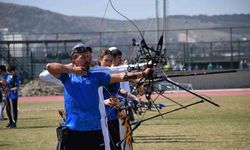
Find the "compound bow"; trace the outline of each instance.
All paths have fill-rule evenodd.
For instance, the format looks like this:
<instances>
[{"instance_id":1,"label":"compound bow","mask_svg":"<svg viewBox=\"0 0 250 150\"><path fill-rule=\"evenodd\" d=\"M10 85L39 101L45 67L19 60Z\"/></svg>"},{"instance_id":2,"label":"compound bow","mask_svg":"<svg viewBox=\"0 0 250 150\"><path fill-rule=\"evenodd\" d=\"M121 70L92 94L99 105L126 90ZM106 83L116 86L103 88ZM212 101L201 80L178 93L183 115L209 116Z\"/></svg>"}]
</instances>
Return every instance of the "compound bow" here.
<instances>
[{"instance_id":1,"label":"compound bow","mask_svg":"<svg viewBox=\"0 0 250 150\"><path fill-rule=\"evenodd\" d=\"M142 78L139 81L135 86L136 88L134 89L138 90L139 87L144 86L144 93L145 97L148 102L147 107L150 111L153 105L157 110L159 114L143 119L136 121L138 122L130 123L132 127L126 135L118 144L120 144L128 138L130 138L133 133L133 131L137 129L143 122L153 119L157 117L163 117L163 115L169 114L177 111L183 109L205 102L207 102L217 107L221 107L219 105L205 97L191 91L185 88L180 85L169 79L170 76L166 75L166 73L162 71L163 75L164 76L159 76L155 73L153 73ZM173 102L178 105L180 106L176 108L163 113L160 112L158 108L154 102L156 99L152 100L152 94L155 93L154 86L154 84L158 82L163 82L161 81L166 81L179 88L199 98L200 100L189 104L183 105L167 97L160 93L157 94L159 94L165 98ZM147 45L143 36L136 24L127 17L119 12L114 6L112 2L112 0L108 0L114 10L120 15L125 18L135 26L139 33L142 39L140 43L141 44L136 44L139 48L139 55L137 55L136 62L146 61L146 67L151 68L159 68L159 64L162 60L162 52L163 38L163 34L160 38L158 42L156 50L152 48ZM128 66L128 70L130 71L134 70ZM141 70L141 69L137 67L137 69ZM138 107L142 106L144 105L138 105L140 106Z\"/></svg>"}]
</instances>

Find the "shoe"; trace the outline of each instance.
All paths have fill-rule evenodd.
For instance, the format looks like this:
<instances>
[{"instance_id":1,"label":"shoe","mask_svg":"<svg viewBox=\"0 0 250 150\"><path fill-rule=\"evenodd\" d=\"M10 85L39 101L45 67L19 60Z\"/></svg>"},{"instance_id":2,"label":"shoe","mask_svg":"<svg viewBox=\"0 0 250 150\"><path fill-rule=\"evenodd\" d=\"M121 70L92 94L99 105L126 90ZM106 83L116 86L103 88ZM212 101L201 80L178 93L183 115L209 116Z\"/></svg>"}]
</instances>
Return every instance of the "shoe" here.
<instances>
[{"instance_id":1,"label":"shoe","mask_svg":"<svg viewBox=\"0 0 250 150\"><path fill-rule=\"evenodd\" d=\"M8 127L11 128L16 128L16 124L12 124Z\"/></svg>"},{"instance_id":2,"label":"shoe","mask_svg":"<svg viewBox=\"0 0 250 150\"><path fill-rule=\"evenodd\" d=\"M9 128L11 124L10 123L6 125L6 128Z\"/></svg>"}]
</instances>

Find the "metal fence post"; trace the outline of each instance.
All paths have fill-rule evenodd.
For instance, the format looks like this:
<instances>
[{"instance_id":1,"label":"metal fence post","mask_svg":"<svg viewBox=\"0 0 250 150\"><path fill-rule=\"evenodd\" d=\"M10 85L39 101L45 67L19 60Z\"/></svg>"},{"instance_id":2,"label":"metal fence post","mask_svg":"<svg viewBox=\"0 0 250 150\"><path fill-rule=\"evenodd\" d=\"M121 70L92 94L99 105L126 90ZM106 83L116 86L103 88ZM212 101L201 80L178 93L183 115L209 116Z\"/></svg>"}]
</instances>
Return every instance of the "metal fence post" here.
<instances>
[{"instance_id":1,"label":"metal fence post","mask_svg":"<svg viewBox=\"0 0 250 150\"><path fill-rule=\"evenodd\" d=\"M210 63L214 62L213 61L213 44L214 43L210 42Z\"/></svg>"},{"instance_id":2,"label":"metal fence post","mask_svg":"<svg viewBox=\"0 0 250 150\"><path fill-rule=\"evenodd\" d=\"M9 65L10 63L10 43L7 43L8 49L8 58L7 61Z\"/></svg>"},{"instance_id":3,"label":"metal fence post","mask_svg":"<svg viewBox=\"0 0 250 150\"><path fill-rule=\"evenodd\" d=\"M186 57L186 52L188 52L188 41L189 43L188 38L188 29L185 29L186 35L185 45L184 56L184 66L186 62L187 59L188 60L188 58L186 59L186 58L188 55Z\"/></svg>"},{"instance_id":4,"label":"metal fence post","mask_svg":"<svg viewBox=\"0 0 250 150\"><path fill-rule=\"evenodd\" d=\"M33 65L33 54L31 50L30 53L30 63L31 71L30 69L31 79L33 79L33 72L34 74Z\"/></svg>"},{"instance_id":5,"label":"metal fence post","mask_svg":"<svg viewBox=\"0 0 250 150\"><path fill-rule=\"evenodd\" d=\"M230 44L231 58L231 64L230 62L231 69L234 69L234 65L233 60L234 62L233 58L234 60L233 55L233 46L232 39L233 41L232 36L232 27L230 27Z\"/></svg>"},{"instance_id":6,"label":"metal fence post","mask_svg":"<svg viewBox=\"0 0 250 150\"><path fill-rule=\"evenodd\" d=\"M185 65L185 54L186 56L185 52L186 53L185 49L186 45L186 43L183 43L183 62Z\"/></svg>"},{"instance_id":7,"label":"metal fence post","mask_svg":"<svg viewBox=\"0 0 250 150\"><path fill-rule=\"evenodd\" d=\"M27 56L26 54L27 57L27 61L28 59L29 54L30 56L30 78L33 79L33 64L32 51L29 50L29 43L26 43L27 50L26 48ZM27 65L26 67L28 67Z\"/></svg>"},{"instance_id":8,"label":"metal fence post","mask_svg":"<svg viewBox=\"0 0 250 150\"><path fill-rule=\"evenodd\" d=\"M101 49L102 45L102 41L101 43L102 39L102 36L100 31L99 33L99 37L100 41L99 46Z\"/></svg>"},{"instance_id":9,"label":"metal fence post","mask_svg":"<svg viewBox=\"0 0 250 150\"><path fill-rule=\"evenodd\" d=\"M238 49L238 60L240 63L241 59L241 43L238 39L237 45Z\"/></svg>"}]
</instances>

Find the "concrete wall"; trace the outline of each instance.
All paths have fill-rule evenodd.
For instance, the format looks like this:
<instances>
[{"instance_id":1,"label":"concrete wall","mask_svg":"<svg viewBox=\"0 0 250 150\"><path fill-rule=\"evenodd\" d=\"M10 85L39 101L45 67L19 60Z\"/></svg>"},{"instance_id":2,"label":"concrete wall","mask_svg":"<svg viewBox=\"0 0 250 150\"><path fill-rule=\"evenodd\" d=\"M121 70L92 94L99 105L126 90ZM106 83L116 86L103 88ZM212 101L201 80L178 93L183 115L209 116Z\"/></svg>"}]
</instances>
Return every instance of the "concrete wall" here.
<instances>
[{"instance_id":1,"label":"concrete wall","mask_svg":"<svg viewBox=\"0 0 250 150\"><path fill-rule=\"evenodd\" d=\"M250 70L239 70L235 73L228 73L218 74L204 75L196 76L182 77L170 78L179 83L191 83L193 87L193 89L222 89L227 88L225 89L232 88L250 88Z\"/></svg>"}]
</instances>

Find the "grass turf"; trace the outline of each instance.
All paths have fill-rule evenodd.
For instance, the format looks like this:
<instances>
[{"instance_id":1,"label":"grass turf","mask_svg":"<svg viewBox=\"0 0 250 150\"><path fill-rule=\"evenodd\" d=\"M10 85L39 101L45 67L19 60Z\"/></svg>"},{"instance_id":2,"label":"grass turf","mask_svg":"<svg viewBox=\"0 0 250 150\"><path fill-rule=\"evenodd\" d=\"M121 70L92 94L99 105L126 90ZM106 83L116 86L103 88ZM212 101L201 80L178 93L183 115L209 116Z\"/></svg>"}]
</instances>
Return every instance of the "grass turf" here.
<instances>
[{"instance_id":1,"label":"grass turf","mask_svg":"<svg viewBox=\"0 0 250 150\"><path fill-rule=\"evenodd\" d=\"M250 100L249 96L232 96L226 97L213 97L221 106L219 109L207 103L203 103L171 114L165 115L163 119L160 117L144 122L134 133L134 150L145 150L186 149L227 149L231 150L238 149L250 149ZM56 110L59 108L63 108L63 103L57 102L42 103L19 103L19 117L18 124L16 129L10 129L4 128L8 121L0 121L0 150L25 150L29 149L50 150L55 149L57 140L55 130L61 119ZM152 112L147 112L144 117L155 115L158 112L154 111ZM161 110L163 112L173 108L169 107ZM164 100L160 100L161 102L165 102Z\"/></svg>"}]
</instances>

